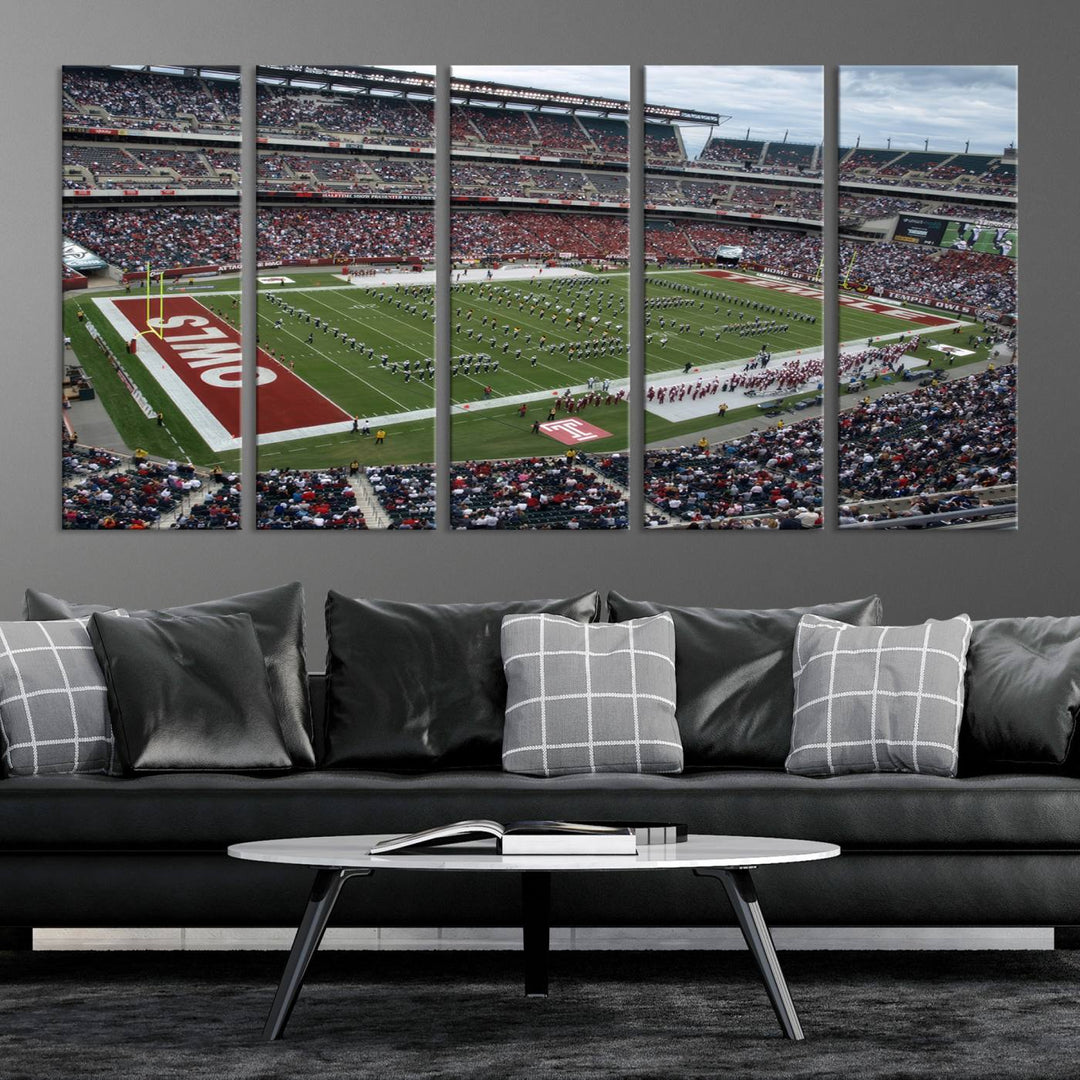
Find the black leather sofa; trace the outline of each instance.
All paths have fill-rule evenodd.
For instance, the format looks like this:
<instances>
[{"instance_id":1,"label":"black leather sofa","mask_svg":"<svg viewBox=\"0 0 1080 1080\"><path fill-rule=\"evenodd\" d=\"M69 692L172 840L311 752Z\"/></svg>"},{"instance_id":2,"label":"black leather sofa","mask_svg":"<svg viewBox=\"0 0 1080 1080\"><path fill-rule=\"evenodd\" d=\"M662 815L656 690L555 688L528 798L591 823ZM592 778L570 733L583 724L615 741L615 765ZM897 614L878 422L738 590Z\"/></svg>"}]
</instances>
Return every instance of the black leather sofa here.
<instances>
[{"instance_id":1,"label":"black leather sofa","mask_svg":"<svg viewBox=\"0 0 1080 1080\"><path fill-rule=\"evenodd\" d=\"M497 632L504 605L413 605L328 598L330 693L323 675L310 676L310 711L304 696L302 589L293 585L208 606L259 610L266 638L297 674L295 687L279 674L310 735L310 766L281 774L171 772L143 775L10 776L0 780L0 927L295 926L313 877L304 869L230 860L225 851L231 843L291 836L406 832L463 819L635 819L686 822L691 831L813 839L840 844L842 858L760 869L755 880L771 925L1080 926L1080 762L1072 735L1080 702L1080 620L1002 620L977 625L968 656L968 704L979 710L1008 705L1014 742L973 742L967 712L961 734L961 777L881 773L813 779L788 774L782 769L790 733L792 637L802 609L774 612L672 607L676 623L677 714L688 766L681 775L598 774L542 778L506 773L499 767L505 693ZM503 875L396 873L361 879L347 886L335 910L334 923L355 926L520 926L521 888ZM732 911L713 884L691 875L606 873L553 881L552 921L555 926L705 926L731 922ZM849 622L880 624L880 603L872 598L812 609ZM68 618L92 611L28 593L30 618ZM607 607L614 622L649 615L664 608L610 594ZM600 617L600 597L593 594L551 604L585 622ZM354 760L328 736L336 731L360 757ZM1054 763L1039 746L1066 747ZM1031 760L1010 763L1014 749Z\"/></svg>"},{"instance_id":2,"label":"black leather sofa","mask_svg":"<svg viewBox=\"0 0 1080 1080\"><path fill-rule=\"evenodd\" d=\"M836 777L824 782L766 769L690 770L681 776L587 775L544 779L506 774L497 769L460 769L421 774L320 770L270 777L217 774L168 774L120 779L105 776L10 778L0 781L0 926L283 926L298 922L312 879L304 869L238 862L224 855L229 843L284 836L407 831L462 818L637 818L686 822L693 831L797 837L838 842L844 855L824 862L760 869L755 876L764 909L773 925L1080 925L1080 778L1002 773L961 779L887 774ZM491 926L520 924L520 889L501 876L437 875L393 873L350 883L335 910L334 924L363 926ZM701 926L731 922L730 908L710 882L690 875L604 875L552 885L553 925ZM311 678L313 709L319 716L324 678Z\"/></svg>"}]
</instances>

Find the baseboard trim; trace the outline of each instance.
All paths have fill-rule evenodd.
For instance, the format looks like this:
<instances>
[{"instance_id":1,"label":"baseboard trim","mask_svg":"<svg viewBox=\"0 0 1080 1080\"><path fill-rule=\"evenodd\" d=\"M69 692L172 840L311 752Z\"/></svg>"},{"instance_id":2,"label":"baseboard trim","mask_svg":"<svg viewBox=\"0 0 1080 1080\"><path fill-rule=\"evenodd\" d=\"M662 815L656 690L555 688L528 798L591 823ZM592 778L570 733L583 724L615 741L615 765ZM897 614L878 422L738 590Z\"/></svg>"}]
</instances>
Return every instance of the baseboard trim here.
<instances>
[{"instance_id":1,"label":"baseboard trim","mask_svg":"<svg viewBox=\"0 0 1080 1080\"><path fill-rule=\"evenodd\" d=\"M1057 941L1054 927L777 927L772 933L777 950L862 950L883 951L912 950L945 951L968 950L1054 950ZM294 928L45 928L33 930L34 951L203 951L286 950L291 946ZM592 927L574 928L556 927L551 930L552 951L638 950L643 951L699 950L704 951L742 950L746 947L736 927ZM521 950L521 929L433 927L399 928L330 928L326 932L322 948L335 950L390 951Z\"/></svg>"}]
</instances>

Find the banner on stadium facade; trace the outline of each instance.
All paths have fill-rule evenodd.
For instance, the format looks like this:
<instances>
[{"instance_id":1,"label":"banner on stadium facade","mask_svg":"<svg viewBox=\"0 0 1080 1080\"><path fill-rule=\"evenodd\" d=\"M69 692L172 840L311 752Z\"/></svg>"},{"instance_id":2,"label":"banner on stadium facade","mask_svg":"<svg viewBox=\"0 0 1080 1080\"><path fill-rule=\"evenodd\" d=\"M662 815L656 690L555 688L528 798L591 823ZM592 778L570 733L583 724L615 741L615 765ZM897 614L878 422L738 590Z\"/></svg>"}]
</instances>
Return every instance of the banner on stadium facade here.
<instances>
[{"instance_id":1,"label":"banner on stadium facade","mask_svg":"<svg viewBox=\"0 0 1080 1080\"><path fill-rule=\"evenodd\" d=\"M106 260L66 237L62 237L62 261L63 265L74 271L90 271L104 269L107 265Z\"/></svg>"},{"instance_id":2,"label":"banner on stadium facade","mask_svg":"<svg viewBox=\"0 0 1080 1080\"><path fill-rule=\"evenodd\" d=\"M159 273L166 278L208 276L227 271L240 271L240 263L233 264L207 265L165 268L160 270L154 269L155 278ZM124 283L142 280L145 276L145 270L125 271L119 280Z\"/></svg>"}]
</instances>

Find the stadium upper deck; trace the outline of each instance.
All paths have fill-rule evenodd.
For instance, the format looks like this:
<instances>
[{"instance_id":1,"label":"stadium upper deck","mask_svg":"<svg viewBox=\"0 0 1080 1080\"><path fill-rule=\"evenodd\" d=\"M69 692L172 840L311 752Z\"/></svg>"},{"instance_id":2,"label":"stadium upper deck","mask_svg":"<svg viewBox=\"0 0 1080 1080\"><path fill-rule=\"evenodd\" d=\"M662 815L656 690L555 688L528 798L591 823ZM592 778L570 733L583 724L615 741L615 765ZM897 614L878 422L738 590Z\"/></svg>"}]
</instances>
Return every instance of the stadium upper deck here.
<instances>
[{"instance_id":1,"label":"stadium upper deck","mask_svg":"<svg viewBox=\"0 0 1080 1080\"><path fill-rule=\"evenodd\" d=\"M126 269L117 241L140 231L139 217L125 218L122 203L180 206L159 246L170 259L188 257L192 244L207 243L221 263L233 262L232 218L211 206L204 215L185 208L239 190L238 93L234 75L206 69L69 68L64 73L65 140L63 162L66 201L87 209L69 220L86 242L102 245ZM611 230L602 213L628 205L626 102L455 79L452 91L452 194L455 206L473 212L470 228L457 227L454 252L470 257L567 250L584 259L604 252ZM421 208L434 198L434 78L429 75L373 68L342 71L264 67L259 73L257 113L259 123L258 188L264 203L303 214L361 201L383 223L377 244L347 243L319 217L320 230L334 239L329 256L389 258L395 224L408 219L390 209L403 202ZM803 229L813 234L821 216L820 145L711 137L697 159L687 160L679 123L716 125L726 117L647 105L645 186L648 254L661 261L710 259L716 244L749 224L773 225L793 242ZM901 213L984 216L990 206L1003 224L1014 215L1015 197L998 195L1015 181L1015 162L986 156L855 148L840 150L842 223L850 230ZM803 273L801 244L789 242L791 267ZM424 228L416 251L430 247ZM287 260L295 243L273 254ZM775 256L760 261L780 268Z\"/></svg>"},{"instance_id":2,"label":"stadium upper deck","mask_svg":"<svg viewBox=\"0 0 1080 1080\"><path fill-rule=\"evenodd\" d=\"M839 152L839 174L841 184L865 187L890 187L906 189L929 189L940 192L997 197L1016 198L1016 152L1012 147L999 155L840 147Z\"/></svg>"},{"instance_id":3,"label":"stadium upper deck","mask_svg":"<svg viewBox=\"0 0 1080 1080\"><path fill-rule=\"evenodd\" d=\"M202 67L133 69L116 66L112 67L64 67L62 89L64 127L132 129L172 132L228 133L238 134L240 125L239 76L235 70Z\"/></svg>"}]
</instances>

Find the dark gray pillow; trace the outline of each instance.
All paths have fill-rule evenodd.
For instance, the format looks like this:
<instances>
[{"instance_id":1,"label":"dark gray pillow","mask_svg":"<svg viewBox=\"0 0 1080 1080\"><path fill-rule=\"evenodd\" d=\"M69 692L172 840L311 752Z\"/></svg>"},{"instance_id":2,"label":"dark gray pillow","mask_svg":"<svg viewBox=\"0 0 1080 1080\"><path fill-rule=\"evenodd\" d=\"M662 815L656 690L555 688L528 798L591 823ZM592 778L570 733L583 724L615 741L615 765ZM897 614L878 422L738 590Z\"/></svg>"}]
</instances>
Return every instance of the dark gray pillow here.
<instances>
[{"instance_id":1,"label":"dark gray pillow","mask_svg":"<svg viewBox=\"0 0 1080 1080\"><path fill-rule=\"evenodd\" d=\"M29 776L80 773L119 773L107 703L104 676L95 655L84 620L0 623L0 775Z\"/></svg>"},{"instance_id":2,"label":"dark gray pillow","mask_svg":"<svg viewBox=\"0 0 1080 1080\"><path fill-rule=\"evenodd\" d=\"M280 727L293 764L298 768L313 767L315 762L304 650L305 628L303 587L299 582L222 599L169 608L162 611L128 611L129 616L138 619L168 615L180 617L207 615L227 615L245 613L251 616L264 659ZM114 610L113 606L71 603L29 588L25 596L26 618L36 620L45 620L87 617L94 613Z\"/></svg>"},{"instance_id":3,"label":"dark gray pillow","mask_svg":"<svg viewBox=\"0 0 1080 1080\"><path fill-rule=\"evenodd\" d=\"M508 772L545 776L611 772L676 774L682 770L683 755L675 715L674 626L666 614L622 623L585 624L553 614L507 615L502 622L502 653L508 688L502 764Z\"/></svg>"},{"instance_id":4,"label":"dark gray pillow","mask_svg":"<svg viewBox=\"0 0 1080 1080\"><path fill-rule=\"evenodd\" d=\"M1053 770L1065 768L1073 748L1077 717L1080 707L1080 618L1029 617L974 621L968 655L964 716L961 729L960 764L963 773L1024 769Z\"/></svg>"},{"instance_id":5,"label":"dark gray pillow","mask_svg":"<svg viewBox=\"0 0 1080 1080\"><path fill-rule=\"evenodd\" d=\"M792 652L796 626L803 614L812 613L854 624L877 624L882 617L881 602L876 596L854 601L784 609L751 610L679 606L632 600L612 591L608 596L610 619L619 622L669 611L674 621L676 642L677 716L687 768L729 766L783 768L790 746L793 701Z\"/></svg>"},{"instance_id":6,"label":"dark gray pillow","mask_svg":"<svg viewBox=\"0 0 1080 1080\"><path fill-rule=\"evenodd\" d=\"M88 625L95 652L105 674L112 725L125 771L136 773L160 771L240 771L285 770L292 765L280 731L261 649L249 614L130 619L116 615L94 613Z\"/></svg>"},{"instance_id":7,"label":"dark gray pillow","mask_svg":"<svg viewBox=\"0 0 1080 1080\"><path fill-rule=\"evenodd\" d=\"M949 620L930 620L918 626L856 626L808 614L799 621L794 648L794 719L787 770L798 775L820 777L872 772L907 772L954 777L957 771L959 731L964 699L964 677L971 622L965 614Z\"/></svg>"},{"instance_id":8,"label":"dark gray pillow","mask_svg":"<svg viewBox=\"0 0 1080 1080\"><path fill-rule=\"evenodd\" d=\"M327 600L327 701L324 766L417 772L452 767L500 767L507 687L501 658L500 631L504 615L541 612L563 615L581 622L596 621L601 601L596 591L572 599L453 604L428 604L349 598L331 590Z\"/></svg>"}]
</instances>

